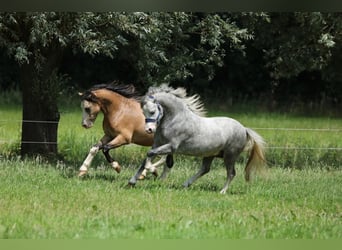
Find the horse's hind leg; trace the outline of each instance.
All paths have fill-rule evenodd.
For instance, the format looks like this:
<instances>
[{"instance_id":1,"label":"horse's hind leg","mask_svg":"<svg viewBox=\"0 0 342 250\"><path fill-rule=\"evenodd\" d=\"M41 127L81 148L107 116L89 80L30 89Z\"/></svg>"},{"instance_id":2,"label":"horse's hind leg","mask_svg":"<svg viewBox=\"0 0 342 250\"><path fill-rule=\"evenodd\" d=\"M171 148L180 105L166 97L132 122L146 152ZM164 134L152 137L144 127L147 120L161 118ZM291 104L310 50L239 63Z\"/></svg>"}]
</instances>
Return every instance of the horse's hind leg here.
<instances>
[{"instance_id":1,"label":"horse's hind leg","mask_svg":"<svg viewBox=\"0 0 342 250\"><path fill-rule=\"evenodd\" d=\"M116 161L110 156L109 151L110 150L107 150L103 149L103 153L106 159L111 165L117 173L120 173L121 171L121 167L117 161Z\"/></svg>"},{"instance_id":2,"label":"horse's hind leg","mask_svg":"<svg viewBox=\"0 0 342 250\"><path fill-rule=\"evenodd\" d=\"M120 134L111 140L107 140L105 144L103 141L103 152L108 162L109 162L116 172L120 173L121 169L121 167L117 161L116 161L110 156L109 151L110 150L130 143L130 140L128 140L129 136L124 134ZM110 137L106 137L106 139L108 138Z\"/></svg>"},{"instance_id":3,"label":"horse's hind leg","mask_svg":"<svg viewBox=\"0 0 342 250\"><path fill-rule=\"evenodd\" d=\"M224 157L224 162L226 167L227 173L227 179L222 190L220 192L221 194L225 194L229 186L229 185L235 176L236 175L235 166L235 159L233 159L230 157L226 155Z\"/></svg>"},{"instance_id":4,"label":"horse's hind leg","mask_svg":"<svg viewBox=\"0 0 342 250\"><path fill-rule=\"evenodd\" d=\"M193 183L200 177L204 175L210 171L210 166L214 158L215 157L204 157L202 161L202 165L199 171L189 179L183 184L184 187L188 187Z\"/></svg>"}]
</instances>

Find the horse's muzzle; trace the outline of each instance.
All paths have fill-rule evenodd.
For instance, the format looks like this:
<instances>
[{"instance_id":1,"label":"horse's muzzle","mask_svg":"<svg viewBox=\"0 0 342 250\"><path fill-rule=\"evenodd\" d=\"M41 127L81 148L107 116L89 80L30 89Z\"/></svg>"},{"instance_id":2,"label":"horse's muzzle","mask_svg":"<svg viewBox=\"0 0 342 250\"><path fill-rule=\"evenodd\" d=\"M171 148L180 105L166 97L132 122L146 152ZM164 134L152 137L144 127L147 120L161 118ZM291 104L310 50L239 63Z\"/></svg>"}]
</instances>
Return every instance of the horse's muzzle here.
<instances>
[{"instance_id":1,"label":"horse's muzzle","mask_svg":"<svg viewBox=\"0 0 342 250\"><path fill-rule=\"evenodd\" d=\"M152 134L153 132L151 128L149 128L145 130L148 134Z\"/></svg>"},{"instance_id":2,"label":"horse's muzzle","mask_svg":"<svg viewBox=\"0 0 342 250\"><path fill-rule=\"evenodd\" d=\"M145 127L145 131L149 134L151 134L155 132L156 130L156 125L153 123L146 123Z\"/></svg>"},{"instance_id":3,"label":"horse's muzzle","mask_svg":"<svg viewBox=\"0 0 342 250\"><path fill-rule=\"evenodd\" d=\"M93 123L82 122L82 127L88 129L92 127L93 125Z\"/></svg>"}]
</instances>

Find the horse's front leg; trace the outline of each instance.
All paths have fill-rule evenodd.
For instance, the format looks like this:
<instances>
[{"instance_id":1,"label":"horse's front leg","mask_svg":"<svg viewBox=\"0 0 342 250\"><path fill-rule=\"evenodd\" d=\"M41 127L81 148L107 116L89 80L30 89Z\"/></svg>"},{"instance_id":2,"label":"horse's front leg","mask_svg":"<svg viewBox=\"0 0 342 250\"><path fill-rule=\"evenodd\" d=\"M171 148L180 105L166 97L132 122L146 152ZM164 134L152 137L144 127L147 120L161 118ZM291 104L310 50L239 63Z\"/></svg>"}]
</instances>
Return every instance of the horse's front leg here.
<instances>
[{"instance_id":1,"label":"horse's front leg","mask_svg":"<svg viewBox=\"0 0 342 250\"><path fill-rule=\"evenodd\" d=\"M144 159L144 160L136 173L129 181L128 186L134 186L139 178L142 174L145 169L145 164L147 159Z\"/></svg>"},{"instance_id":2,"label":"horse's front leg","mask_svg":"<svg viewBox=\"0 0 342 250\"><path fill-rule=\"evenodd\" d=\"M79 170L79 174L78 175L79 177L83 176L87 174L88 170L93 159L99 150L103 148L103 146L113 139L106 135L104 135L98 143L91 147L91 148L86 158L81 166Z\"/></svg>"},{"instance_id":3,"label":"horse's front leg","mask_svg":"<svg viewBox=\"0 0 342 250\"><path fill-rule=\"evenodd\" d=\"M97 153L100 149L102 145L100 142L92 147L91 148L86 158L82 164L79 170L79 172L78 176L80 177L86 175L88 171L88 169L93 159Z\"/></svg>"},{"instance_id":4,"label":"horse's front leg","mask_svg":"<svg viewBox=\"0 0 342 250\"><path fill-rule=\"evenodd\" d=\"M136 173L130 180L128 185L133 186L136 184L137 180L142 180L146 176L146 172L148 171L152 172L156 177L157 174L156 169L156 162L154 165L152 162L155 157L156 156L150 156L152 157L147 157L143 162L140 167ZM165 158L161 158L157 163L164 162L165 162Z\"/></svg>"},{"instance_id":5,"label":"horse's front leg","mask_svg":"<svg viewBox=\"0 0 342 250\"><path fill-rule=\"evenodd\" d=\"M173 166L174 162L173 159L173 155L170 155L170 154L166 156L166 165L165 163L163 171L160 177L161 180L165 179Z\"/></svg>"},{"instance_id":6,"label":"horse's front leg","mask_svg":"<svg viewBox=\"0 0 342 250\"><path fill-rule=\"evenodd\" d=\"M158 147L154 147L150 150L148 151L147 156L148 157L152 157L158 155L165 155L172 154L173 152L173 148L171 143L169 143Z\"/></svg>"},{"instance_id":7,"label":"horse's front leg","mask_svg":"<svg viewBox=\"0 0 342 250\"><path fill-rule=\"evenodd\" d=\"M152 172L156 170L154 165L152 164L152 160L158 155L167 155L172 153L172 145L170 144L165 144L159 147L153 148L147 153L147 158L145 159L140 167L134 176L130 179L129 184L129 185L134 186L141 175L145 169L150 171Z\"/></svg>"},{"instance_id":8,"label":"horse's front leg","mask_svg":"<svg viewBox=\"0 0 342 250\"><path fill-rule=\"evenodd\" d=\"M158 167L166 162L166 156L163 155L157 162L152 163L149 157L148 160L148 164L150 165L149 169L156 178L158 175L157 171L157 167ZM142 173L139 177L139 180L142 180L146 177L148 168L147 170L146 166Z\"/></svg>"},{"instance_id":9,"label":"horse's front leg","mask_svg":"<svg viewBox=\"0 0 342 250\"><path fill-rule=\"evenodd\" d=\"M161 164L165 162L165 160L166 159L162 158L158 161L156 163L152 163L152 162L155 157L156 156L151 156L153 157L147 157L146 160L143 173L142 172L142 176L145 171L149 171L150 172L156 176L158 175L157 172L157 167ZM140 177L139 178L140 180Z\"/></svg>"},{"instance_id":10,"label":"horse's front leg","mask_svg":"<svg viewBox=\"0 0 342 250\"><path fill-rule=\"evenodd\" d=\"M147 158L145 166L145 169L149 170L150 172L155 173L156 171L156 166L158 166L166 161L166 156L172 153L172 146L169 142L169 144L165 144L161 146L153 148L147 153ZM152 159L156 157L158 155L162 155L162 159L161 160L154 164L152 164Z\"/></svg>"}]
</instances>

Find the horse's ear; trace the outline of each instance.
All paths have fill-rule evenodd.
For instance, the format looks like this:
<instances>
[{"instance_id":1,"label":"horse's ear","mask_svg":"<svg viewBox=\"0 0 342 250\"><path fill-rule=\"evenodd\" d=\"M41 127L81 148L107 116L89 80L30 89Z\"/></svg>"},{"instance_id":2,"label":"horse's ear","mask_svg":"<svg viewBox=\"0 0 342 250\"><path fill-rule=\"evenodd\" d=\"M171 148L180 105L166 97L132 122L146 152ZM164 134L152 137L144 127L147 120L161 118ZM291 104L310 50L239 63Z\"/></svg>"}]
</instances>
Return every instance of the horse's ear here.
<instances>
[{"instance_id":1,"label":"horse's ear","mask_svg":"<svg viewBox=\"0 0 342 250\"><path fill-rule=\"evenodd\" d=\"M90 101L91 102L97 103L98 101L97 95L95 93L91 92L87 92L83 94L83 98L86 100Z\"/></svg>"}]
</instances>

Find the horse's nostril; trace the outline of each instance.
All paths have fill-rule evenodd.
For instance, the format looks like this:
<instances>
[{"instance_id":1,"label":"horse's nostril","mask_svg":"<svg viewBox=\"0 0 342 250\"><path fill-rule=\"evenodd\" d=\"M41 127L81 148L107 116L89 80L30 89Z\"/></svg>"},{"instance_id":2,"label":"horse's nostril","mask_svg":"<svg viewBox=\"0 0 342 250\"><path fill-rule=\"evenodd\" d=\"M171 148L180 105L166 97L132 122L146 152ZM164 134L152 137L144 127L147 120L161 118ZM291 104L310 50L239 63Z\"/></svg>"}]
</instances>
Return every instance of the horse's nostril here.
<instances>
[{"instance_id":1,"label":"horse's nostril","mask_svg":"<svg viewBox=\"0 0 342 250\"><path fill-rule=\"evenodd\" d=\"M89 128L89 125L86 123L82 123L82 127L85 128Z\"/></svg>"}]
</instances>

